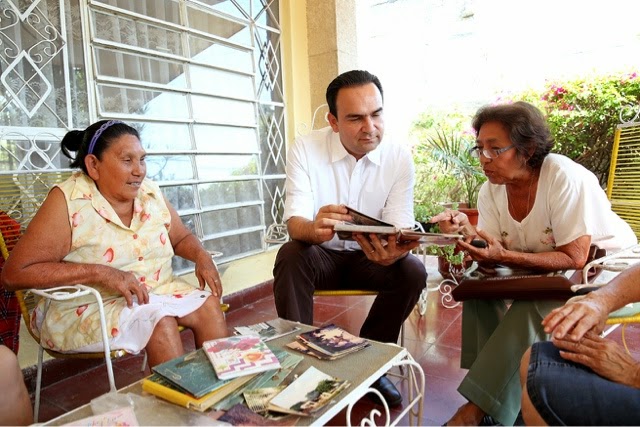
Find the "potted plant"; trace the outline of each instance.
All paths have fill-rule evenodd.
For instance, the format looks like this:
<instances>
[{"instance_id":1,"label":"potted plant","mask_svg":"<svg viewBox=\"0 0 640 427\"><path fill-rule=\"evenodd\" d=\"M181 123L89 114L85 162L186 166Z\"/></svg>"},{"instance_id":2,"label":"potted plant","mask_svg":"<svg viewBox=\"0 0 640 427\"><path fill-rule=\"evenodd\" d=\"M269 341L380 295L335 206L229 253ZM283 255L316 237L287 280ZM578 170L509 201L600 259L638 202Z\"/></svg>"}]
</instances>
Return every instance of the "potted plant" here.
<instances>
[{"instance_id":1,"label":"potted plant","mask_svg":"<svg viewBox=\"0 0 640 427\"><path fill-rule=\"evenodd\" d=\"M465 262L466 252L457 248L456 245L446 245L442 246L438 245L431 245L426 248L427 254L438 256L438 270L443 277L451 279L453 277L460 279L468 267L467 263Z\"/></svg>"},{"instance_id":2,"label":"potted plant","mask_svg":"<svg viewBox=\"0 0 640 427\"><path fill-rule=\"evenodd\" d=\"M417 152L426 152L436 162L440 164L443 173L447 174L454 179L454 184L449 190L449 200L460 200L459 210L465 212L472 223L477 222L477 199L480 186L486 181L486 177L481 170L479 160L471 155L470 149L474 147L474 141L463 133L452 130L448 132L437 129L433 132L425 134L424 141L417 146Z\"/></svg>"}]
</instances>

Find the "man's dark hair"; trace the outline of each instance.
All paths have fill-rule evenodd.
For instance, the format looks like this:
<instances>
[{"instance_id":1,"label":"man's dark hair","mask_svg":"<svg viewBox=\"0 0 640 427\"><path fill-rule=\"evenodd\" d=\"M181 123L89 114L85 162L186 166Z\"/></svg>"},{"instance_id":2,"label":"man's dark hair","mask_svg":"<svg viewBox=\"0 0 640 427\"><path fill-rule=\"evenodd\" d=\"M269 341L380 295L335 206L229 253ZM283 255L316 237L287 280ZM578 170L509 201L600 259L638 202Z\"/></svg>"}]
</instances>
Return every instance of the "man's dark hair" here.
<instances>
[{"instance_id":1,"label":"man's dark hair","mask_svg":"<svg viewBox=\"0 0 640 427\"><path fill-rule=\"evenodd\" d=\"M359 86L371 83L375 84L379 91L383 100L383 90L380 81L375 75L363 70L353 70L341 74L334 79L328 86L326 92L326 99L330 113L337 118L337 112L336 101L339 90L345 87Z\"/></svg>"},{"instance_id":2,"label":"man's dark hair","mask_svg":"<svg viewBox=\"0 0 640 427\"><path fill-rule=\"evenodd\" d=\"M520 101L513 103L487 106L480 108L474 117L472 124L477 135L483 124L490 122L497 122L502 124L506 129L513 144L520 155L527 159L527 165L536 170L541 167L545 157L549 154L554 144L554 139L547 124L544 116L538 108L526 102Z\"/></svg>"}]
</instances>

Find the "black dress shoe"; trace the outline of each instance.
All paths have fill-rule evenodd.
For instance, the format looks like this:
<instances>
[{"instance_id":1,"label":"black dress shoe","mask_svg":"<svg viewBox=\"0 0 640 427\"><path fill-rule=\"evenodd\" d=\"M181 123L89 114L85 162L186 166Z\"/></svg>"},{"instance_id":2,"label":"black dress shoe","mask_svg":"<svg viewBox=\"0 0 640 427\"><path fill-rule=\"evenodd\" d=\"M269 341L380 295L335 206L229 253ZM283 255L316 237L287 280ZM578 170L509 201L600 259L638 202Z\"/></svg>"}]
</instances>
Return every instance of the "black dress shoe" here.
<instances>
[{"instance_id":1,"label":"black dress shoe","mask_svg":"<svg viewBox=\"0 0 640 427\"><path fill-rule=\"evenodd\" d=\"M480 426L502 426L502 424L497 421L490 415L484 415L479 425Z\"/></svg>"},{"instance_id":2,"label":"black dress shoe","mask_svg":"<svg viewBox=\"0 0 640 427\"><path fill-rule=\"evenodd\" d=\"M402 402L402 396L400 393L390 380L386 376L382 376L370 386L375 389L381 393L387 403L389 407L400 405ZM369 393L368 395L374 402L378 404L382 404L378 395L373 393Z\"/></svg>"}]
</instances>

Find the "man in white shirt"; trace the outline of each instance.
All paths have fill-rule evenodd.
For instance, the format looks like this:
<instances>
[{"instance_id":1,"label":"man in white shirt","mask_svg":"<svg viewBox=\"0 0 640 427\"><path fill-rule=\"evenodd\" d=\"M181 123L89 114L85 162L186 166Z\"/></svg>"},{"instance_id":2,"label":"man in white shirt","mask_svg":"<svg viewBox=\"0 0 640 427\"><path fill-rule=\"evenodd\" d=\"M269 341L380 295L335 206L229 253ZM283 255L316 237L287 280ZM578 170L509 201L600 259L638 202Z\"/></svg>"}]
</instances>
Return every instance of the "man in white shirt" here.
<instances>
[{"instance_id":1,"label":"man in white shirt","mask_svg":"<svg viewBox=\"0 0 640 427\"><path fill-rule=\"evenodd\" d=\"M404 147L382 141L384 132L382 87L377 77L365 71L350 71L340 75L329 84L326 94L330 126L297 139L289 151L287 160L286 199L284 217L292 240L281 247L274 266L274 289L276 308L281 318L313 324L313 293L315 289L371 289L379 292L361 329L360 336L383 342L396 342L401 326L415 305L426 282L426 271L421 261L409 253L419 242L399 242L393 234L385 241L374 235L354 234L355 241L339 240L333 228L339 221L352 221L346 206L399 227L410 228L414 225L413 206L414 167L411 155ZM403 398L386 377L381 377L374 385L391 405L398 405Z\"/></svg>"}]
</instances>

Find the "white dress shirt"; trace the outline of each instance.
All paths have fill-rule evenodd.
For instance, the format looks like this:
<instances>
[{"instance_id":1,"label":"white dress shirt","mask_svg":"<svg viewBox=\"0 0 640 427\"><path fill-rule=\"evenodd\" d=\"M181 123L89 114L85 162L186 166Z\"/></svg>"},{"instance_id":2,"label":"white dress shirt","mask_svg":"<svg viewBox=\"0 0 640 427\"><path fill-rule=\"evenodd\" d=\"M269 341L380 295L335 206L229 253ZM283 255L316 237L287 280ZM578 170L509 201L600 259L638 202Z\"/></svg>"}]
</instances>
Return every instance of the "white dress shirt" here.
<instances>
[{"instance_id":1,"label":"white dress shirt","mask_svg":"<svg viewBox=\"0 0 640 427\"><path fill-rule=\"evenodd\" d=\"M340 141L338 133L334 133L331 127L313 131L308 135L296 139L288 152L286 171L286 194L284 222L295 215L312 221L321 207L330 204L344 204L368 215L403 228L410 228L414 225L413 206L414 166L411 154L402 146L383 140L378 147L357 161L354 156L348 153ZM361 249L357 243L338 240L337 235L330 241L322 244L326 249L347 250Z\"/></svg>"}]
</instances>

